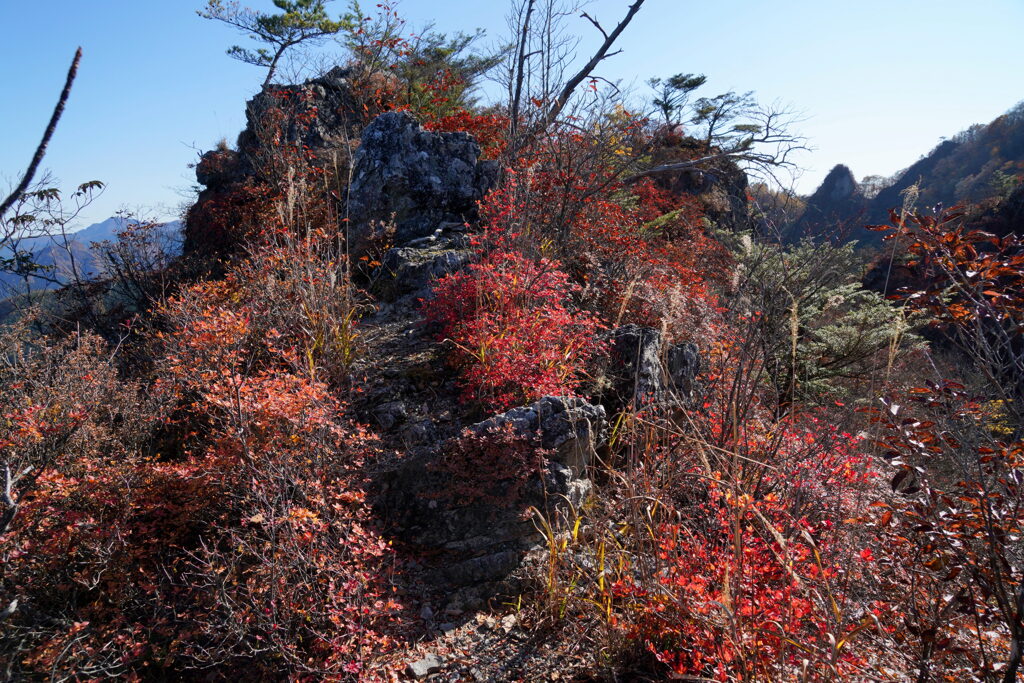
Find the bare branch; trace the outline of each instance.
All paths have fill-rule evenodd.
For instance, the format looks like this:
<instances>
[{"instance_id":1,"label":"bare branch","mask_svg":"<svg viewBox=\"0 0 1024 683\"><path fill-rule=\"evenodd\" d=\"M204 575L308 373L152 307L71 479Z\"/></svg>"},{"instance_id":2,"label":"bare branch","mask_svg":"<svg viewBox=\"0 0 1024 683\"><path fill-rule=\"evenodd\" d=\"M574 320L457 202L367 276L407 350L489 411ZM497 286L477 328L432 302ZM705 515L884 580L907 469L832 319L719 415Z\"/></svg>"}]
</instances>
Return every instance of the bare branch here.
<instances>
[{"instance_id":1,"label":"bare branch","mask_svg":"<svg viewBox=\"0 0 1024 683\"><path fill-rule=\"evenodd\" d=\"M587 12L582 12L581 17L586 19L590 21L601 33L605 39L609 38L607 33L596 19L590 16Z\"/></svg>"},{"instance_id":2,"label":"bare branch","mask_svg":"<svg viewBox=\"0 0 1024 683\"><path fill-rule=\"evenodd\" d=\"M604 83L610 87L616 94L620 94L621 90L617 84L603 77L597 76L591 78L595 81L600 81Z\"/></svg>"},{"instance_id":3,"label":"bare branch","mask_svg":"<svg viewBox=\"0 0 1024 683\"><path fill-rule=\"evenodd\" d=\"M555 98L545 117L544 124L550 124L560 113L577 87L587 78L600 62L609 56L608 52L621 33L632 20L643 4L645 0L635 0L622 20L610 34L606 34L605 39L600 47L582 69L566 82L560 93Z\"/></svg>"},{"instance_id":4,"label":"bare branch","mask_svg":"<svg viewBox=\"0 0 1024 683\"><path fill-rule=\"evenodd\" d=\"M72 87L73 82L76 76L82 53L81 46L76 51L67 75L65 84L43 136L24 175L14 190L0 205L0 219L4 216L11 206L22 197L32 181L45 154L51 138L62 115Z\"/></svg>"},{"instance_id":5,"label":"bare branch","mask_svg":"<svg viewBox=\"0 0 1024 683\"><path fill-rule=\"evenodd\" d=\"M525 72L525 63L528 56L526 50L531 16L535 5L535 0L527 0L527 6L523 22L519 46L519 54L517 59L515 88L510 115L510 139L514 141L516 137L520 112L522 91Z\"/></svg>"}]
</instances>

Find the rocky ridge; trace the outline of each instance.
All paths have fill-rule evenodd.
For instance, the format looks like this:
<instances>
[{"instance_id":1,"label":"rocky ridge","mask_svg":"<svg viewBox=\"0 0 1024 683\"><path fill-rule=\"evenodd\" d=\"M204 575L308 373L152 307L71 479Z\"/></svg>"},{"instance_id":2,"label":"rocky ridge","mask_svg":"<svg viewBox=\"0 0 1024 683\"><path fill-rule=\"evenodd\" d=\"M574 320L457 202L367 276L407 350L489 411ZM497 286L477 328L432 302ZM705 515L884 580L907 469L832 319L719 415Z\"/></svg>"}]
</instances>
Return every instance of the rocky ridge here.
<instances>
[{"instance_id":1,"label":"rocky ridge","mask_svg":"<svg viewBox=\"0 0 1024 683\"><path fill-rule=\"evenodd\" d=\"M594 488L593 478L609 437L609 414L631 405L672 410L692 399L701 362L693 345L667 345L660 331L629 324L610 332L609 390L595 401L573 396L548 396L493 416L474 414L458 403L454 373L444 359L448 349L425 328L417 307L437 279L471 264L474 257L468 233L478 225L477 203L497 181L498 165L480 159L480 147L469 134L428 132L408 113L390 112L379 116L362 131L351 159L351 185L341 214L354 254L371 253L379 264L366 273L369 288L377 297L376 312L360 321L361 355L353 370L363 380L352 404L358 418L374 427L391 456L374 475L375 507L393 538L419 560L403 590L421 594L423 623L437 632L436 651L409 661L408 674L414 678L444 676L452 662L435 654L444 643L487 631L492 644L510 636L511 627L483 626L473 617L503 597L517 595L546 556L548 540L541 527L563 534ZM283 123L287 143L305 145L317 159L326 158L354 140L344 72L333 72L322 78L284 89L298 105L289 113L314 122L307 127ZM463 439L485 443L489 439L518 439L545 456L525 481L497 478L486 481L471 499L448 495L453 475L448 461ZM243 184L261 182L259 122L273 104L265 92L248 103L249 126L239 139L239 150L218 149L203 155L196 169L197 179L205 187L193 212L221 200ZM192 234L191 249L202 248Z\"/></svg>"}]
</instances>

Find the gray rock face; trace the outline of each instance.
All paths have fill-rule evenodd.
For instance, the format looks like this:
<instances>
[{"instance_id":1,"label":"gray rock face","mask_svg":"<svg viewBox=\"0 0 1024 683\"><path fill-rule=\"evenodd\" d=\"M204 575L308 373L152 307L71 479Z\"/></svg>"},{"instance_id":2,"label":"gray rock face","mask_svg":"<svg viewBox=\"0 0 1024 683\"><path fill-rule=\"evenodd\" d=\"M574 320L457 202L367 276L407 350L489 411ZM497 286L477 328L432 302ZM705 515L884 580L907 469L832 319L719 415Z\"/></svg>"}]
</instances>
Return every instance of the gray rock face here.
<instances>
[{"instance_id":1,"label":"gray rock face","mask_svg":"<svg viewBox=\"0 0 1024 683\"><path fill-rule=\"evenodd\" d=\"M469 430L480 434L512 424L515 430L524 435L539 434L542 448L554 451L551 461L570 468L574 477L586 476L586 467L593 463L597 446L605 440L607 421L604 407L592 404L581 398L548 396L531 405L513 409L472 426Z\"/></svg>"},{"instance_id":2,"label":"gray rock face","mask_svg":"<svg viewBox=\"0 0 1024 683\"><path fill-rule=\"evenodd\" d=\"M691 343L671 345L668 350L666 367L672 390L681 396L688 397L692 396L696 389L696 378L701 369L701 360L698 348Z\"/></svg>"},{"instance_id":3,"label":"gray rock face","mask_svg":"<svg viewBox=\"0 0 1024 683\"><path fill-rule=\"evenodd\" d=\"M656 329L630 324L611 331L611 353L612 363L611 372L614 388L625 404L634 403L646 403L662 391L664 383L661 356L663 348L661 333Z\"/></svg>"},{"instance_id":4,"label":"gray rock face","mask_svg":"<svg viewBox=\"0 0 1024 683\"><path fill-rule=\"evenodd\" d=\"M418 292L432 279L462 267L468 259L465 246L451 239L477 218L479 200L497 183L498 162L480 160L481 148L467 132L426 132L408 112L388 112L368 122L350 83L348 70L339 67L316 79L293 85L270 85L252 98L246 105L247 126L239 136L236 151L220 148L203 154L196 167L197 180L204 188L196 207L218 198L230 208L241 185L274 185L291 176L294 163L308 163L343 181L351 173L352 180L347 195L347 227L352 255L365 255L377 235L394 245L384 269L394 287L385 298ZM202 211L188 222L196 235L185 246L210 250L216 246L203 239ZM434 238L433 243L416 243L424 238ZM224 213L224 206L216 206L217 215ZM282 150L290 150L292 157L282 156ZM394 225L394 234L382 228ZM437 239L442 232L447 241Z\"/></svg>"},{"instance_id":5,"label":"gray rock face","mask_svg":"<svg viewBox=\"0 0 1024 683\"><path fill-rule=\"evenodd\" d=\"M609 369L615 401L623 406L640 407L671 400L688 399L694 391L696 377L700 369L700 358L696 346L690 343L666 346L660 330L630 324L615 329L610 333L611 349L611 365Z\"/></svg>"},{"instance_id":6,"label":"gray rock face","mask_svg":"<svg viewBox=\"0 0 1024 683\"><path fill-rule=\"evenodd\" d=\"M348 141L357 137L365 121L352 91L348 69L336 67L323 76L295 85L271 85L252 98L246 105L247 127L239 137L238 146L247 168L259 173L261 162L259 156L267 139L276 139L279 144L308 149L325 163L327 154L344 149Z\"/></svg>"},{"instance_id":7,"label":"gray rock face","mask_svg":"<svg viewBox=\"0 0 1024 683\"><path fill-rule=\"evenodd\" d=\"M445 233L447 225L443 225L436 230L434 235L416 240L409 246L392 248L385 253L375 290L380 297L387 301L392 301L400 297L410 295L419 298L426 297L436 280L461 269L470 262L473 254L465 235Z\"/></svg>"},{"instance_id":8,"label":"gray rock face","mask_svg":"<svg viewBox=\"0 0 1024 683\"><path fill-rule=\"evenodd\" d=\"M382 428L387 429L392 429L396 425L406 420L408 416L408 411L406 405L400 401L391 401L378 406L374 412L374 416Z\"/></svg>"},{"instance_id":9,"label":"gray rock face","mask_svg":"<svg viewBox=\"0 0 1024 683\"><path fill-rule=\"evenodd\" d=\"M411 459L393 478L383 502L409 541L421 546L449 553L448 561L435 572L434 578L440 586L466 586L505 579L517 569L523 557L538 548L542 540L527 511L531 506L542 510L555 527L567 512L566 498L578 509L592 488L585 469L607 437L607 423L604 408L579 398L546 397L533 404L513 409L472 426L468 431L481 436L509 428L525 437L536 437L538 446L552 452L542 471L528 480L520 495L505 507L489 503L460 503L436 497L433 493L446 487L446 480L431 466L442 454L437 452ZM493 498L500 498L506 493L503 482L494 482Z\"/></svg>"},{"instance_id":10,"label":"gray rock face","mask_svg":"<svg viewBox=\"0 0 1024 683\"><path fill-rule=\"evenodd\" d=\"M429 236L440 223L475 220L477 203L497 181L498 166L495 162L479 161L480 147L469 134L458 132L435 133L423 130L413 116L403 112L389 112L377 117L363 132L359 149L356 154L348 209L355 251L359 252L362 241L382 222L395 222L394 243L401 247L418 238Z\"/></svg>"}]
</instances>

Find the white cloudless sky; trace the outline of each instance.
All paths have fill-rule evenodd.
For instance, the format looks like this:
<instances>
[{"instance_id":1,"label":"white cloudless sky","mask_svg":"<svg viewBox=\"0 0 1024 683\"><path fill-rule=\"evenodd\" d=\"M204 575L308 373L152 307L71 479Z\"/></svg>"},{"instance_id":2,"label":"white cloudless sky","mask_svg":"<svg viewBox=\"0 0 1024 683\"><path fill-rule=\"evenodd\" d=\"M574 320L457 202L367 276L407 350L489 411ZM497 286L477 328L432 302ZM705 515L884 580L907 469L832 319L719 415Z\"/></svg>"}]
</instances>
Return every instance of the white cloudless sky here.
<instances>
[{"instance_id":1,"label":"white cloudless sky","mask_svg":"<svg viewBox=\"0 0 1024 683\"><path fill-rule=\"evenodd\" d=\"M796 189L810 193L834 164L847 163L857 176L890 174L913 163L940 141L975 123L986 123L1024 98L1024 0L931 0L648 0L619 42L623 52L600 65L597 74L632 85L642 95L647 78L683 72L703 73L709 78L702 94L752 90L760 101L785 103L804 115L798 129L815 149L798 159L804 170ZM57 0L33 2L0 1L0 190L24 169L45 126L75 48L81 45L85 54L72 96L44 164L67 188L92 178L107 182L107 189L83 218L83 224L103 219L122 207L173 219L189 196L195 178L189 164L223 137L233 142L244 122L244 101L259 89L262 71L226 57L225 48L244 40L227 27L197 17L202 0ZM443 33L484 28L495 42L505 34L506 0L405 0L397 5L412 30L430 21ZM587 10L607 26L616 24L630 0L593 0ZM574 19L584 52L597 39L596 31L585 20ZM271 9L270 0L251 0L249 7ZM329 7L342 13L346 0L335 0Z\"/></svg>"}]
</instances>

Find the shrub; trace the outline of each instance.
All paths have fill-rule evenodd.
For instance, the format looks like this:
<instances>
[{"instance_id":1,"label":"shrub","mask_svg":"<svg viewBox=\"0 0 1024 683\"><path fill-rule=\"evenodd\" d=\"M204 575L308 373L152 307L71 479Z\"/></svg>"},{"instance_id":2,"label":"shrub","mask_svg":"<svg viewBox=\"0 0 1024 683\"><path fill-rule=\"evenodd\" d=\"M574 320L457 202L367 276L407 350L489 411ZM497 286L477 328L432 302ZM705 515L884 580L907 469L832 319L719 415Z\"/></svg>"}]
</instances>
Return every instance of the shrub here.
<instances>
[{"instance_id":1,"label":"shrub","mask_svg":"<svg viewBox=\"0 0 1024 683\"><path fill-rule=\"evenodd\" d=\"M858 394L858 389L877 380L915 349L921 348L920 339L912 332L916 319L881 296L860 286L862 263L853 245L817 244L809 240L788 246L747 239L738 246L736 258L739 268L732 306L739 314L752 315L742 336L760 345L767 377L781 406L796 402L810 404L848 399Z\"/></svg>"},{"instance_id":2,"label":"shrub","mask_svg":"<svg viewBox=\"0 0 1024 683\"><path fill-rule=\"evenodd\" d=\"M845 521L860 508L863 492L871 488L874 476L856 438L806 415L773 425L769 412L745 420L738 439L724 419L699 420L711 430L702 436L666 431L640 423L636 435L621 421L619 443L634 452L624 472L603 492L602 501L587 513L582 527L591 526L593 536L564 556L588 558L567 568L566 582L584 589L567 590L571 610L597 614L610 633L648 652L653 670L704 680L808 680L858 675L868 666L867 648L849 647L867 628L876 629L875 604L856 588L864 583L863 575L874 570L874 560Z\"/></svg>"},{"instance_id":3,"label":"shrub","mask_svg":"<svg viewBox=\"0 0 1024 683\"><path fill-rule=\"evenodd\" d=\"M336 262L307 240L263 249L233 270L223 282L198 284L170 301L163 311L173 331L161 335L166 349L159 389L186 402L194 423L202 425L188 459L203 466L203 476L221 484L219 511L205 526L200 540L172 565L173 575L186 587L187 609L196 637L185 652L204 666L230 666L239 661L256 670L358 675L388 641L379 629L395 606L378 580L391 553L387 544L371 527L363 466L379 451L375 439L347 417L347 407L326 382L345 370L344 333L334 327L354 320L336 307L347 305Z\"/></svg>"},{"instance_id":4,"label":"shrub","mask_svg":"<svg viewBox=\"0 0 1024 683\"><path fill-rule=\"evenodd\" d=\"M143 592L159 542L174 542L173 534L149 535L152 530L132 521L137 514L133 504L147 487L144 471L150 436L162 411L159 399L145 393L141 384L120 378L112 349L97 337L82 332L64 337L42 337L31 332L28 317L0 332L0 462L4 500L0 510L0 609L3 613L0 666L10 676L33 673L59 679L123 675L128 669L125 659L141 641L124 626L132 606L131 596ZM158 499L153 508L175 505L169 499Z\"/></svg>"},{"instance_id":5,"label":"shrub","mask_svg":"<svg viewBox=\"0 0 1024 683\"><path fill-rule=\"evenodd\" d=\"M447 115L428 119L423 126L425 130L440 132L465 132L471 134L481 147L481 159L496 159L504 153L507 146L507 135L509 123L506 117L495 114L478 114L462 109Z\"/></svg>"},{"instance_id":6,"label":"shrub","mask_svg":"<svg viewBox=\"0 0 1024 683\"><path fill-rule=\"evenodd\" d=\"M447 276L438 282L432 298L424 304L427 320L438 325L442 336L451 340L456 350L453 360L460 369L464 400L483 402L488 408L499 410L534 401L545 395L572 395L580 385L587 362L600 347L595 336L601 325L593 315L573 307L572 296L578 289L558 267L558 263L545 259L534 261L516 252L498 249L487 254L462 272Z\"/></svg>"},{"instance_id":7,"label":"shrub","mask_svg":"<svg viewBox=\"0 0 1024 683\"><path fill-rule=\"evenodd\" d=\"M491 232L523 252L558 257L574 281L582 284L581 295L609 327L632 322L666 330L675 341L690 340L695 328L714 326L720 312L714 291L728 275L729 260L723 247L704 233L699 206L684 195L672 196L643 181L628 189L601 174L574 176L575 169L549 169L542 163L527 172L508 172L508 181L485 198L480 211Z\"/></svg>"},{"instance_id":8,"label":"shrub","mask_svg":"<svg viewBox=\"0 0 1024 683\"><path fill-rule=\"evenodd\" d=\"M336 240L280 238L231 268L223 280L187 286L161 306L154 383L120 382L106 347L89 336L50 343L22 335L4 346L1 390L12 406L0 423L0 453L28 489L16 489L18 513L10 533L3 535L0 599L12 607L0 652L6 670L27 676L136 678L214 668L223 676L373 678L372 663L391 646L385 627L396 606L383 579L394 558L388 545L374 528L366 495L366 466L380 450L376 440L350 418L345 402L330 383L345 377L352 305ZM176 407L163 441L151 439L161 404Z\"/></svg>"}]
</instances>

